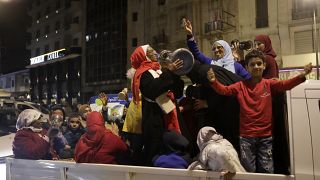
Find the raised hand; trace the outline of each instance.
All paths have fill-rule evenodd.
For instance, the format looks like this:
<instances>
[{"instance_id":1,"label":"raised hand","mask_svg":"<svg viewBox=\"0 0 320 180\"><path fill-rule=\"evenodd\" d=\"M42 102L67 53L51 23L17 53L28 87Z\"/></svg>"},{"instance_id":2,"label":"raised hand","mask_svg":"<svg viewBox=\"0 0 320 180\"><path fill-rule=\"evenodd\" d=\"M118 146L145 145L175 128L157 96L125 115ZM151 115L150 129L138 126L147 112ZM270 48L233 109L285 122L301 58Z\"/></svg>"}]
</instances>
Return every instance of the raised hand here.
<instances>
[{"instance_id":1,"label":"raised hand","mask_svg":"<svg viewBox=\"0 0 320 180\"><path fill-rule=\"evenodd\" d=\"M309 63L305 65L304 68L304 72L303 72L299 75L302 77L307 75L311 73L312 69L312 63Z\"/></svg>"},{"instance_id":2,"label":"raised hand","mask_svg":"<svg viewBox=\"0 0 320 180\"><path fill-rule=\"evenodd\" d=\"M304 66L304 70L306 75L310 73L311 73L312 69L312 63L310 63Z\"/></svg>"},{"instance_id":3,"label":"raised hand","mask_svg":"<svg viewBox=\"0 0 320 180\"><path fill-rule=\"evenodd\" d=\"M192 30L192 26L191 21L185 18L183 18L182 21L183 21L183 25L187 33L187 34L192 35L193 34Z\"/></svg>"},{"instance_id":4,"label":"raised hand","mask_svg":"<svg viewBox=\"0 0 320 180\"><path fill-rule=\"evenodd\" d=\"M212 68L210 68L207 73L207 78L209 81L210 82L214 82L216 79L215 74Z\"/></svg>"},{"instance_id":5,"label":"raised hand","mask_svg":"<svg viewBox=\"0 0 320 180\"><path fill-rule=\"evenodd\" d=\"M105 92L101 92L98 97L99 97L99 98L102 102L104 107L106 104L107 106L108 98L107 94L103 93Z\"/></svg>"}]
</instances>

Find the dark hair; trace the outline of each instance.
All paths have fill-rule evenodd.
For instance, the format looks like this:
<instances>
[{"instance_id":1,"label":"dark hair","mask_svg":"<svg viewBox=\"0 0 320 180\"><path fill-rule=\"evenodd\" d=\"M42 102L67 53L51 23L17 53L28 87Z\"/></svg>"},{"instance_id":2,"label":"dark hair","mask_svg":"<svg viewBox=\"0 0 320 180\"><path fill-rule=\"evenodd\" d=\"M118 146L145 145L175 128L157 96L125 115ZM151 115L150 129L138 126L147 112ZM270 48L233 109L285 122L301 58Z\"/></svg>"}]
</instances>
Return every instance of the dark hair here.
<instances>
[{"instance_id":1,"label":"dark hair","mask_svg":"<svg viewBox=\"0 0 320 180\"><path fill-rule=\"evenodd\" d=\"M50 117L52 115L53 111L60 110L61 110L63 114L63 118L65 121L65 112L62 106L60 105L55 105L51 107L50 112Z\"/></svg>"},{"instance_id":2,"label":"dark hair","mask_svg":"<svg viewBox=\"0 0 320 180\"><path fill-rule=\"evenodd\" d=\"M248 65L250 60L253 58L260 58L265 64L265 57L263 53L264 52L262 52L258 50L253 50L249 52L245 57L245 65Z\"/></svg>"},{"instance_id":3,"label":"dark hair","mask_svg":"<svg viewBox=\"0 0 320 180\"><path fill-rule=\"evenodd\" d=\"M80 120L80 114L78 113L74 112L69 115L69 120L72 118L79 118Z\"/></svg>"}]
</instances>

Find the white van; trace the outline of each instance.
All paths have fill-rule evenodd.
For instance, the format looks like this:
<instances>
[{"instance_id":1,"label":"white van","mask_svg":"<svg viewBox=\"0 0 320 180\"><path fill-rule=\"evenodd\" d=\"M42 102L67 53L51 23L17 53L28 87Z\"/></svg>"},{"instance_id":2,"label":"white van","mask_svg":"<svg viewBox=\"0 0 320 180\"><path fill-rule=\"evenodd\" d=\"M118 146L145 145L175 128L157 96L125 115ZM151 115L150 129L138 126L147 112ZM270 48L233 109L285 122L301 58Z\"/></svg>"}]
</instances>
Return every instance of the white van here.
<instances>
[{"instance_id":1,"label":"white van","mask_svg":"<svg viewBox=\"0 0 320 180\"><path fill-rule=\"evenodd\" d=\"M291 175L268 174L254 173L237 173L232 179L261 180L320 180L320 130L316 131L320 126L320 81L312 80L307 80L306 82L287 92L288 122L290 149L290 169ZM220 179L220 173L217 172L197 170L191 171L179 169L155 168L151 167L140 167L116 165L78 163L62 161L35 160L27 160L6 158L6 166L7 180L33 180L46 179L77 180L91 179L92 180L108 179L113 180L197 180ZM0 144L1 150L5 144Z\"/></svg>"}]
</instances>

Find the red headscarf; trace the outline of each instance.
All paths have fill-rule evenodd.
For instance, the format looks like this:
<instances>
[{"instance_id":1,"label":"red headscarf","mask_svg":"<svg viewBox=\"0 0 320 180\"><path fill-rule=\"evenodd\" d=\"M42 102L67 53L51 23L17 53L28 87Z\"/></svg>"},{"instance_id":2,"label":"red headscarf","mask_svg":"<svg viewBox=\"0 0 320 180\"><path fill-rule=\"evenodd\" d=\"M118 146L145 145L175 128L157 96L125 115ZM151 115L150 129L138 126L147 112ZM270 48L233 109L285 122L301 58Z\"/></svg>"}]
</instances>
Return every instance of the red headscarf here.
<instances>
[{"instance_id":1,"label":"red headscarf","mask_svg":"<svg viewBox=\"0 0 320 180\"><path fill-rule=\"evenodd\" d=\"M140 46L135 49L130 58L132 67L136 69L136 71L134 75L132 83L132 87L133 99L136 104L140 99L139 92L141 75L146 71L151 69L155 70L159 70L160 69L160 65L158 62L154 62L148 59L148 58L146 55L147 47L148 49L149 45L142 45L144 46Z\"/></svg>"},{"instance_id":2,"label":"red headscarf","mask_svg":"<svg viewBox=\"0 0 320 180\"><path fill-rule=\"evenodd\" d=\"M268 35L259 35L255 37L255 41L258 41L264 44L265 46L265 50L264 48L263 53L266 53L264 54L269 55L273 57L274 58L276 57L276 53L274 51L272 47L272 44L270 39Z\"/></svg>"},{"instance_id":3,"label":"red headscarf","mask_svg":"<svg viewBox=\"0 0 320 180\"><path fill-rule=\"evenodd\" d=\"M75 158L76 162L89 162L89 160L94 159L96 151L95 151L99 145L102 140L104 135L109 131L105 128L105 125L104 120L102 116L99 112L92 112L88 115L87 120L87 131L79 140L76 146L75 151Z\"/></svg>"},{"instance_id":4,"label":"red headscarf","mask_svg":"<svg viewBox=\"0 0 320 180\"><path fill-rule=\"evenodd\" d=\"M117 157L123 157L127 155L128 150L127 146L121 139L121 138L114 134L109 130L105 128L103 116L98 112L92 112L88 115L87 122L87 132L83 135L82 135L77 144L75 148L75 153L74 157L76 162L81 163L92 163L115 164L119 164Z\"/></svg>"}]
</instances>

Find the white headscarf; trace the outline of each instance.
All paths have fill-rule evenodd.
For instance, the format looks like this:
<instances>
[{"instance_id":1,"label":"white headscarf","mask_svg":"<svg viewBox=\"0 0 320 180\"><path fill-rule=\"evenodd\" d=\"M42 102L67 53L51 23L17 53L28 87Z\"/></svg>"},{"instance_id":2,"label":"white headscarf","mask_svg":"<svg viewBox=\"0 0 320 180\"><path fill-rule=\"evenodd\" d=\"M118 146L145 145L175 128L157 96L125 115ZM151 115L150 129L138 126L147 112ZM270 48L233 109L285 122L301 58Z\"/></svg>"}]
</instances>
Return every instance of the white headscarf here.
<instances>
[{"instance_id":1,"label":"white headscarf","mask_svg":"<svg viewBox=\"0 0 320 180\"><path fill-rule=\"evenodd\" d=\"M41 115L41 112L38 111L33 109L27 109L23 111L19 114L16 125L17 130L27 127L28 129L32 123L33 122L39 119Z\"/></svg>"},{"instance_id":2,"label":"white headscarf","mask_svg":"<svg viewBox=\"0 0 320 180\"><path fill-rule=\"evenodd\" d=\"M197 139L197 143L200 149L200 154L199 152L198 160L192 163L187 169L210 169L214 171L228 171L233 173L236 172L245 172L245 170L240 163L237 153L230 142L217 133L215 129L211 127L204 127L199 131Z\"/></svg>"},{"instance_id":3,"label":"white headscarf","mask_svg":"<svg viewBox=\"0 0 320 180\"><path fill-rule=\"evenodd\" d=\"M234 64L235 62L234 57L233 57L231 48L227 42L223 40L219 40L214 43L217 43L224 47L224 57L223 57L219 59L212 59L215 60L210 63L216 65L217 65L222 67L234 73L235 73L235 69Z\"/></svg>"},{"instance_id":4,"label":"white headscarf","mask_svg":"<svg viewBox=\"0 0 320 180\"><path fill-rule=\"evenodd\" d=\"M203 150L203 149L207 144L218 141L224 138L222 137L224 136L219 135L213 127L206 126L206 127L201 128L198 134L197 139L197 143L199 147L200 151Z\"/></svg>"}]
</instances>

